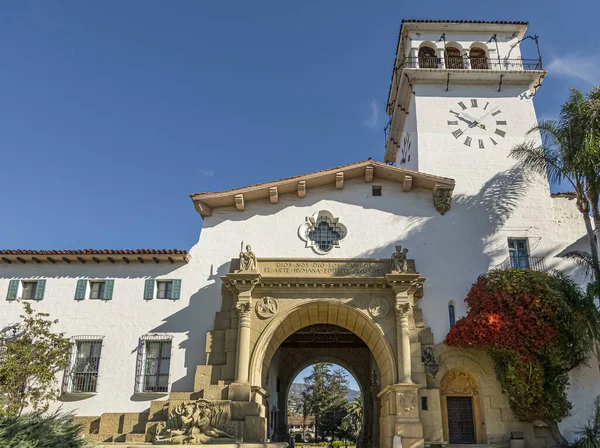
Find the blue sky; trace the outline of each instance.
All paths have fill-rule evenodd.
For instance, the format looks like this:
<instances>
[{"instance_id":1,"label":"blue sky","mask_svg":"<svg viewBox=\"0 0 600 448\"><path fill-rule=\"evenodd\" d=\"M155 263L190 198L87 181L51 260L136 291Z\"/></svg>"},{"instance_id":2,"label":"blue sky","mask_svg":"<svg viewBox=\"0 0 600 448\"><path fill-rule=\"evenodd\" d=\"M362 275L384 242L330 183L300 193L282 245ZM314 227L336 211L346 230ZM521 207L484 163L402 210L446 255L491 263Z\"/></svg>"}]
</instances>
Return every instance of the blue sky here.
<instances>
[{"instance_id":1,"label":"blue sky","mask_svg":"<svg viewBox=\"0 0 600 448\"><path fill-rule=\"evenodd\" d=\"M349 388L356 391L361 391L356 380L347 370L340 366L336 364L332 364L330 370L336 369L340 369L346 373L346 377L348 381ZM313 364L312 366L307 367L300 372L294 380L293 383L304 383L304 379L312 374Z\"/></svg>"},{"instance_id":2,"label":"blue sky","mask_svg":"<svg viewBox=\"0 0 600 448\"><path fill-rule=\"evenodd\" d=\"M5 1L0 3L0 177L2 181L0 239L1 248L63 249L90 248L190 248L197 240L202 223L188 196L192 192L225 189L331 167L372 157L381 161L384 150L384 108L401 18L530 20L530 32L539 34L545 64L551 71L535 101L540 117L554 117L571 84L586 91L600 78L600 50L597 29L600 6L598 1L530 2L507 0L500 2L307 1L301 2L263 1L71 1Z\"/></svg>"}]
</instances>

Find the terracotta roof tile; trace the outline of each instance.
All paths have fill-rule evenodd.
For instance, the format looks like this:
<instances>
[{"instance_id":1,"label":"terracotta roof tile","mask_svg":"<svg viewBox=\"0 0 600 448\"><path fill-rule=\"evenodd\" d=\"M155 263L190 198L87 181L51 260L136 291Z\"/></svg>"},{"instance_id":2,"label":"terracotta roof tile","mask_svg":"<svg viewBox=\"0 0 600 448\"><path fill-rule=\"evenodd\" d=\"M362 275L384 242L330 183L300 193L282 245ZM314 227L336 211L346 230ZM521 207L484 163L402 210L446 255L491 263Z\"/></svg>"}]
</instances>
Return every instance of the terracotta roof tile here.
<instances>
[{"instance_id":1,"label":"terracotta roof tile","mask_svg":"<svg viewBox=\"0 0 600 448\"><path fill-rule=\"evenodd\" d=\"M170 255L186 255L188 251L177 249L141 249L121 250L99 249L64 250L34 250L12 249L0 249L0 255L38 255L42 256L51 255L129 255L159 255L163 254Z\"/></svg>"}]
</instances>

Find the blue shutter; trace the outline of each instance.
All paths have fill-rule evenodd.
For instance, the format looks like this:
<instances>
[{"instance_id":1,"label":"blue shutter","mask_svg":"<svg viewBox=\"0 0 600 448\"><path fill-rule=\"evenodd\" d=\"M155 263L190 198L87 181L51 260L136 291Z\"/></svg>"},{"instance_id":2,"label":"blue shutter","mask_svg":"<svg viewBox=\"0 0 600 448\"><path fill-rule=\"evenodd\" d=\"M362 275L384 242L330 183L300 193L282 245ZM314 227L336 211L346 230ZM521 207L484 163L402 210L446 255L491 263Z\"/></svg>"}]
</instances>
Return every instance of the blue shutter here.
<instances>
[{"instance_id":1,"label":"blue shutter","mask_svg":"<svg viewBox=\"0 0 600 448\"><path fill-rule=\"evenodd\" d=\"M12 301L17 299L18 288L20 280L10 280L6 300Z\"/></svg>"},{"instance_id":2,"label":"blue shutter","mask_svg":"<svg viewBox=\"0 0 600 448\"><path fill-rule=\"evenodd\" d=\"M111 300L112 298L114 286L114 280L107 280L106 279L105 284L103 299L106 300Z\"/></svg>"},{"instance_id":3,"label":"blue shutter","mask_svg":"<svg viewBox=\"0 0 600 448\"><path fill-rule=\"evenodd\" d=\"M146 300L150 300L154 298L154 283L155 283L154 279L147 279L145 282L144 295L144 299Z\"/></svg>"},{"instance_id":4,"label":"blue shutter","mask_svg":"<svg viewBox=\"0 0 600 448\"><path fill-rule=\"evenodd\" d=\"M44 296L46 280L38 280L36 289L35 298L34 300L38 301L42 300Z\"/></svg>"},{"instance_id":5,"label":"blue shutter","mask_svg":"<svg viewBox=\"0 0 600 448\"><path fill-rule=\"evenodd\" d=\"M177 280L172 280L172 297L170 297L174 300L176 300L180 299L181 287L181 279L175 279Z\"/></svg>"},{"instance_id":6,"label":"blue shutter","mask_svg":"<svg viewBox=\"0 0 600 448\"><path fill-rule=\"evenodd\" d=\"M81 279L77 281L77 283L75 295L75 300L84 300L88 281L85 279Z\"/></svg>"}]
</instances>

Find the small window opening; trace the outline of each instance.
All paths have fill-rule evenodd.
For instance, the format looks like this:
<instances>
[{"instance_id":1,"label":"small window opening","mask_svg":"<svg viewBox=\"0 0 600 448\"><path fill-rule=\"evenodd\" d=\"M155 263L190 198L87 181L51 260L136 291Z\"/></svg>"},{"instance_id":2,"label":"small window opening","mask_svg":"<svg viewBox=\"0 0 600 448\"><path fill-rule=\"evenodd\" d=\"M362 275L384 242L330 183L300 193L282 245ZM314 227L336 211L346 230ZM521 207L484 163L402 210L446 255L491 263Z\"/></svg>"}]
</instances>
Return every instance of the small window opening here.
<instances>
[{"instance_id":1,"label":"small window opening","mask_svg":"<svg viewBox=\"0 0 600 448\"><path fill-rule=\"evenodd\" d=\"M454 326L456 321L455 316L455 308L453 304L450 304L448 307L449 317L450 327Z\"/></svg>"},{"instance_id":2,"label":"small window opening","mask_svg":"<svg viewBox=\"0 0 600 448\"><path fill-rule=\"evenodd\" d=\"M421 47L418 52L419 66L421 68L438 68L438 60L435 49L428 47Z\"/></svg>"},{"instance_id":3,"label":"small window opening","mask_svg":"<svg viewBox=\"0 0 600 448\"><path fill-rule=\"evenodd\" d=\"M423 411L427 411L428 409L428 404L427 397L421 397L421 408Z\"/></svg>"},{"instance_id":4,"label":"small window opening","mask_svg":"<svg viewBox=\"0 0 600 448\"><path fill-rule=\"evenodd\" d=\"M464 69L464 64L463 57L460 50L454 47L447 47L445 51L446 64L446 68L453 69Z\"/></svg>"},{"instance_id":5,"label":"small window opening","mask_svg":"<svg viewBox=\"0 0 600 448\"><path fill-rule=\"evenodd\" d=\"M486 53L484 49L474 47L470 49L469 57L471 62L471 69L488 69L488 61Z\"/></svg>"},{"instance_id":6,"label":"small window opening","mask_svg":"<svg viewBox=\"0 0 600 448\"><path fill-rule=\"evenodd\" d=\"M22 284L22 299L35 299L36 294L37 290L37 281L23 281Z\"/></svg>"},{"instance_id":7,"label":"small window opening","mask_svg":"<svg viewBox=\"0 0 600 448\"><path fill-rule=\"evenodd\" d=\"M382 187L380 186L373 186L372 189L372 195L375 196L382 196Z\"/></svg>"}]
</instances>

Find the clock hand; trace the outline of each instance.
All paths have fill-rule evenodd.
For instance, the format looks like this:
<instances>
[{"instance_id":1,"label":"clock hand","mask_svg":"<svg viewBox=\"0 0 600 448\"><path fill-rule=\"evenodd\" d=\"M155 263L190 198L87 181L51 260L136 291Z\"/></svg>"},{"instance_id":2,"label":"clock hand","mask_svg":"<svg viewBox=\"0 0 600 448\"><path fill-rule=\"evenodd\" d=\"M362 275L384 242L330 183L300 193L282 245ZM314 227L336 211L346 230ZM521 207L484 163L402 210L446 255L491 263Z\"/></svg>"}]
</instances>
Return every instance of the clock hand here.
<instances>
[{"instance_id":1,"label":"clock hand","mask_svg":"<svg viewBox=\"0 0 600 448\"><path fill-rule=\"evenodd\" d=\"M463 116L465 114L462 114L459 112L450 111L456 115L456 117L465 122L471 127L472 127L477 123L472 123L474 122L467 119L467 118Z\"/></svg>"},{"instance_id":2,"label":"clock hand","mask_svg":"<svg viewBox=\"0 0 600 448\"><path fill-rule=\"evenodd\" d=\"M496 106L496 107L492 109L488 112L479 118L477 121L481 122L482 121L486 118L491 114L495 112L499 107L500 106Z\"/></svg>"}]
</instances>

